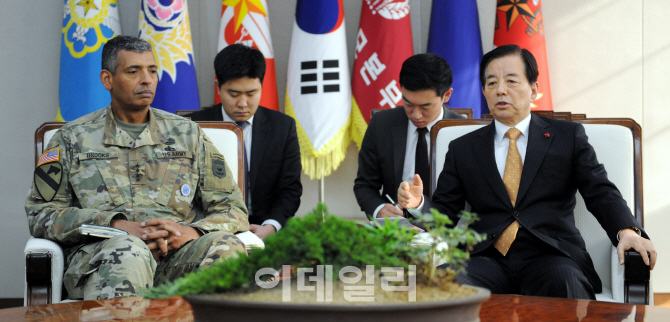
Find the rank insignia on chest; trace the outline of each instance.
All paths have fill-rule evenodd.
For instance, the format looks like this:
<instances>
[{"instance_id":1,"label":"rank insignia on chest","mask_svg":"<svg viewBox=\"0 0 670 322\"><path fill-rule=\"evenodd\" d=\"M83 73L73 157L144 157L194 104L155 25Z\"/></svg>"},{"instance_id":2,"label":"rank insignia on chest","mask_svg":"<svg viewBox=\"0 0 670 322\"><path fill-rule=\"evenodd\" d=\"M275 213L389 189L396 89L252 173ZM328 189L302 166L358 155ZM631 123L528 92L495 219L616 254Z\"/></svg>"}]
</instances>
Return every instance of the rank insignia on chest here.
<instances>
[{"instance_id":1,"label":"rank insignia on chest","mask_svg":"<svg viewBox=\"0 0 670 322\"><path fill-rule=\"evenodd\" d=\"M212 158L212 171L214 175L220 178L224 178L226 175L226 169L224 160L217 158Z\"/></svg>"},{"instance_id":2,"label":"rank insignia on chest","mask_svg":"<svg viewBox=\"0 0 670 322\"><path fill-rule=\"evenodd\" d=\"M60 163L56 162L48 162L38 166L35 170L34 175L34 185L37 192L46 202L52 201L60 186L62 178L62 167Z\"/></svg>"}]
</instances>

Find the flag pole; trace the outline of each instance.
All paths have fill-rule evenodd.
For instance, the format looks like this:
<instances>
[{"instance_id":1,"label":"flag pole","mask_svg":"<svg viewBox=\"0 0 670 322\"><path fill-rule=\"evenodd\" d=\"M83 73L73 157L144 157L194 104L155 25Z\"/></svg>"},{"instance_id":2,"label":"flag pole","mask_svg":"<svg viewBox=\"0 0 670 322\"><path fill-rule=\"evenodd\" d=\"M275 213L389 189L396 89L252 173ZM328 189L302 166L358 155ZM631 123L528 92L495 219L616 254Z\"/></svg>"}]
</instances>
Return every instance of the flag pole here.
<instances>
[{"instance_id":1,"label":"flag pole","mask_svg":"<svg viewBox=\"0 0 670 322\"><path fill-rule=\"evenodd\" d=\"M321 165L321 175L319 187L319 201L320 203L324 203L325 201L325 180L324 173L325 171L323 163Z\"/></svg>"},{"instance_id":2,"label":"flag pole","mask_svg":"<svg viewBox=\"0 0 670 322\"><path fill-rule=\"evenodd\" d=\"M321 163L321 174L319 188L319 203L324 204L325 204L325 178L324 174L325 170L324 167L324 163ZM322 213L322 219L325 223L326 218L325 217L325 213Z\"/></svg>"}]
</instances>

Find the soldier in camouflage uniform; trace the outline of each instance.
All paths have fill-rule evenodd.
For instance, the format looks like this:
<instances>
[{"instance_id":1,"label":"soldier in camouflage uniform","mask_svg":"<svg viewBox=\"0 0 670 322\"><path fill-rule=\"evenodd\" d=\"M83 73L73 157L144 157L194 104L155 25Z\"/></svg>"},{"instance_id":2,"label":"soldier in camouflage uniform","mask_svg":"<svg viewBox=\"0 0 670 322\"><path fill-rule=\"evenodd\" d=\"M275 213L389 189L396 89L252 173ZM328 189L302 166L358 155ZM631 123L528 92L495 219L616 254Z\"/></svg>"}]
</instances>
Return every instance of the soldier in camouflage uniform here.
<instances>
[{"instance_id":1,"label":"soldier in camouflage uniform","mask_svg":"<svg viewBox=\"0 0 670 322\"><path fill-rule=\"evenodd\" d=\"M120 36L109 41L104 47L101 80L113 98L109 106L64 125L50 141L35 170L35 179L25 205L32 236L56 241L64 247L66 259L65 287L70 299L106 299L116 297L142 296L150 287L172 280L218 259L246 254L243 243L232 233L248 230L248 216L241 194L223 157L196 123L170 113L150 108L157 81L157 67L149 43L134 37ZM128 235L102 239L82 235L77 229L83 224L115 227L127 231ZM205 217L195 221L197 208Z\"/></svg>"}]
</instances>

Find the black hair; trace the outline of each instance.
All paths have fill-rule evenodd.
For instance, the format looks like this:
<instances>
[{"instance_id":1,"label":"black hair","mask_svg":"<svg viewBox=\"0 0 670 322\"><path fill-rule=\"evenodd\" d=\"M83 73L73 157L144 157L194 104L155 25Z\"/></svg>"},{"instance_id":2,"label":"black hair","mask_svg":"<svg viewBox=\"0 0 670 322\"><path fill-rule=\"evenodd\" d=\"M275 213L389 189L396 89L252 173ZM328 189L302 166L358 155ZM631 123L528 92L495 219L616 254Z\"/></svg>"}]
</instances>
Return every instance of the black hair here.
<instances>
[{"instance_id":1,"label":"black hair","mask_svg":"<svg viewBox=\"0 0 670 322\"><path fill-rule=\"evenodd\" d=\"M246 46L242 44L232 44L221 50L216 56L214 62L214 67L218 85L221 86L230 80L246 77L253 79L258 78L262 85L266 68L265 59L261 52L257 49Z\"/></svg>"},{"instance_id":2,"label":"black hair","mask_svg":"<svg viewBox=\"0 0 670 322\"><path fill-rule=\"evenodd\" d=\"M517 55L521 57L525 67L525 75L530 85L534 84L537 80L539 73L537 63L532 53L526 49L522 49L517 45L512 44L508 45L504 45L496 48L485 54L482 59L480 66L480 80L482 88L484 88L486 81L486 70L489 63L495 59L501 58L503 57Z\"/></svg>"},{"instance_id":3,"label":"black hair","mask_svg":"<svg viewBox=\"0 0 670 322\"><path fill-rule=\"evenodd\" d=\"M434 54L427 53L425 54L418 54L408 58L403 63L399 77L399 82L402 87L411 91L417 91L430 89L435 91L437 95L441 97L450 89L453 82L453 75L450 66L444 58Z\"/></svg>"},{"instance_id":4,"label":"black hair","mask_svg":"<svg viewBox=\"0 0 670 322\"><path fill-rule=\"evenodd\" d=\"M114 75L118 66L118 51L121 50L130 51L138 53L142 53L148 51L152 51L152 47L150 43L140 38L131 36L120 35L109 40L103 47L101 65L102 70L109 70L113 76Z\"/></svg>"}]
</instances>

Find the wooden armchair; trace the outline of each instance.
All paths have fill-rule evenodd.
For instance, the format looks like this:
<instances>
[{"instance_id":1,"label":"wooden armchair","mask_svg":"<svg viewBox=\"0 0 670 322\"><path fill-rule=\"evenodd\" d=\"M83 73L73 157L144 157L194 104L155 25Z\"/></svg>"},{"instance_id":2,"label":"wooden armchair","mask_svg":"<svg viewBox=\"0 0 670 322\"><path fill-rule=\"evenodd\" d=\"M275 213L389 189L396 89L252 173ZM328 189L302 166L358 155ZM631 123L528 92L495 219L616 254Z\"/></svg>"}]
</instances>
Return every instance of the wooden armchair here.
<instances>
[{"instance_id":1,"label":"wooden armchair","mask_svg":"<svg viewBox=\"0 0 670 322\"><path fill-rule=\"evenodd\" d=\"M65 260L62 249L58 243L46 239L30 237L24 250L26 262L26 275L24 297L24 305L56 304L62 301L63 290L62 285ZM244 143L242 130L232 122L211 122L197 122L212 141L221 154L223 154L230 169L238 169L233 172L233 178L238 184L244 197ZM65 123L61 122L46 122L35 131L35 164L52 137Z\"/></svg>"},{"instance_id":2,"label":"wooden armchair","mask_svg":"<svg viewBox=\"0 0 670 322\"><path fill-rule=\"evenodd\" d=\"M643 212L642 163L641 156L641 127L633 119L617 118L599 118L589 119L583 114L572 114L568 112L543 112L532 112L545 117L582 123L589 138L589 143L594 147L599 161L605 165L609 178L619 189L641 227L644 227ZM617 251L598 222L587 210L581 195L577 191L577 203L575 207L575 223L585 241L587 250L592 258L596 270L603 284L603 292L596 295L597 300L653 305L653 294L650 287L650 269L644 263L639 253L632 251L626 252L625 265L619 265ZM479 120L441 120L431 130L431 173L429 197L437 186L437 178L442 171L449 142L461 136L491 123L493 119L491 115L485 115Z\"/></svg>"}]
</instances>

